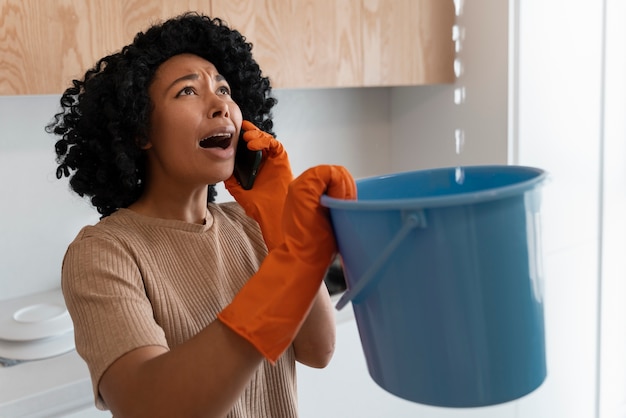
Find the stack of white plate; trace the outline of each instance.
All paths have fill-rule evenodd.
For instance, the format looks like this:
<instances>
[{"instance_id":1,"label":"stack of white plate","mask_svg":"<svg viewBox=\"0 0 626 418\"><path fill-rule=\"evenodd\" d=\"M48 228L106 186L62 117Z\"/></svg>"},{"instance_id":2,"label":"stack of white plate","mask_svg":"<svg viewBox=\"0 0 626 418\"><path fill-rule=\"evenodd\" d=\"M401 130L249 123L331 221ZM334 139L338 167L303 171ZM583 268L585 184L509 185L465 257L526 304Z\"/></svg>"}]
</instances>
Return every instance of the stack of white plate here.
<instances>
[{"instance_id":1,"label":"stack of white plate","mask_svg":"<svg viewBox=\"0 0 626 418\"><path fill-rule=\"evenodd\" d=\"M5 362L35 360L43 359L66 353L74 349L74 335L72 322L64 302L61 289L34 294L10 300L0 301L0 356Z\"/></svg>"}]
</instances>

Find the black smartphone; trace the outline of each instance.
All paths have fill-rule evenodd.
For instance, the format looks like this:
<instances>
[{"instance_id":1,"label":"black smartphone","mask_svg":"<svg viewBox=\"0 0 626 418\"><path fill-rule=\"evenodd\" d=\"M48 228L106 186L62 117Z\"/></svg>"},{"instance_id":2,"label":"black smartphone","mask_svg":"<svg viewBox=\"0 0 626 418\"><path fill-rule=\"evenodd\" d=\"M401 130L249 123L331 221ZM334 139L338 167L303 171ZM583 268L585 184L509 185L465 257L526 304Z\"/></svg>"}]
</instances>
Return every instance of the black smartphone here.
<instances>
[{"instance_id":1,"label":"black smartphone","mask_svg":"<svg viewBox=\"0 0 626 418\"><path fill-rule=\"evenodd\" d=\"M262 160L262 150L257 151L249 150L246 142L243 138L243 130L237 145L236 155L235 158L234 175L241 185L243 189L248 190L252 188Z\"/></svg>"}]
</instances>

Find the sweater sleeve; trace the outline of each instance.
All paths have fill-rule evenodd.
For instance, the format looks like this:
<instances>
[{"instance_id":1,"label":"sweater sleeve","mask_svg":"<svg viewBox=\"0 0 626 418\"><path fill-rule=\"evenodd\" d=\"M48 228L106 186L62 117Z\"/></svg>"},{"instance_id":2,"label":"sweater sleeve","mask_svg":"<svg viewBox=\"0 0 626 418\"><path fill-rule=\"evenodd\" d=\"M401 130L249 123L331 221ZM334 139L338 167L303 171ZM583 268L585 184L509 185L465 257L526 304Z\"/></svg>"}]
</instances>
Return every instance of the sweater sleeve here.
<instances>
[{"instance_id":1,"label":"sweater sleeve","mask_svg":"<svg viewBox=\"0 0 626 418\"><path fill-rule=\"evenodd\" d=\"M101 409L107 408L98 393L98 384L105 370L118 358L134 349L144 346L156 345L168 347L162 328L155 322L151 304L145 292L143 282L136 262L131 253L115 240L97 232L96 228L86 227L69 247L64 259L62 271L62 287L67 306L74 324L76 347L77 351L86 362L90 372L97 406Z\"/></svg>"}]
</instances>

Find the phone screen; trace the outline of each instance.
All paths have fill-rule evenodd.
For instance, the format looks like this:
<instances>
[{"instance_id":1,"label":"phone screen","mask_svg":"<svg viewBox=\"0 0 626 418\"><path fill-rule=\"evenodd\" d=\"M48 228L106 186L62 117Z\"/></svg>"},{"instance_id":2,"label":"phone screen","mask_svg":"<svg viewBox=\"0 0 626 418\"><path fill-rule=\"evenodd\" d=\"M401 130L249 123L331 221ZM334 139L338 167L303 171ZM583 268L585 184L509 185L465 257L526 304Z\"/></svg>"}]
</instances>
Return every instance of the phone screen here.
<instances>
[{"instance_id":1,"label":"phone screen","mask_svg":"<svg viewBox=\"0 0 626 418\"><path fill-rule=\"evenodd\" d=\"M248 190L252 188L262 159L262 151L253 151L248 149L246 141L240 136L237 147L234 171L235 176L241 185L243 189Z\"/></svg>"}]
</instances>

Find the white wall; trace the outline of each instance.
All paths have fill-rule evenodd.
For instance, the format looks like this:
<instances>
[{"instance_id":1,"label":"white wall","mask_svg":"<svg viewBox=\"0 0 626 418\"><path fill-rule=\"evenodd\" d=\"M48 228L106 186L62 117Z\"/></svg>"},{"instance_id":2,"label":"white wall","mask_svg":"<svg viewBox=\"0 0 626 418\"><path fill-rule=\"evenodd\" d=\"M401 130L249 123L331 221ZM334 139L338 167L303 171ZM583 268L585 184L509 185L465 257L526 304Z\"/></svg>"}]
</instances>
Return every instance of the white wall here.
<instances>
[{"instance_id":1,"label":"white wall","mask_svg":"<svg viewBox=\"0 0 626 418\"><path fill-rule=\"evenodd\" d=\"M21 96L17 97L0 97L0 197L0 287L0 301L39 291L49 290L60 286L60 265L67 246L82 226L98 219L97 213L87 203L69 192L67 180L57 181L55 175L54 140L44 132L44 127L51 119L57 108L58 97L54 96Z\"/></svg>"},{"instance_id":2,"label":"white wall","mask_svg":"<svg viewBox=\"0 0 626 418\"><path fill-rule=\"evenodd\" d=\"M602 120L602 43L603 25L602 2L551 0L539 2L519 2L517 101L518 128L516 132L518 150L516 158L517 163L544 167L550 174L550 180L544 189L543 214L546 327L547 331L548 379L534 397L520 402L520 417L595 417L597 410L597 372L599 260Z\"/></svg>"},{"instance_id":3,"label":"white wall","mask_svg":"<svg viewBox=\"0 0 626 418\"><path fill-rule=\"evenodd\" d=\"M391 169L390 142L390 115L389 88L368 88L366 89L336 89L280 90L275 91L278 102L274 116L277 137L285 146L288 151L294 174L298 175L306 168L319 164L338 164L346 166L354 177L358 178L388 173Z\"/></svg>"},{"instance_id":4,"label":"white wall","mask_svg":"<svg viewBox=\"0 0 626 418\"><path fill-rule=\"evenodd\" d=\"M626 27L623 22L626 17L626 2L622 0L606 0L606 62L604 70L605 82L603 148L601 156L603 160L602 182L602 264L601 322L600 393L600 417L606 418L626 417L626 258L624 254L626 247L626 68Z\"/></svg>"}]
</instances>

